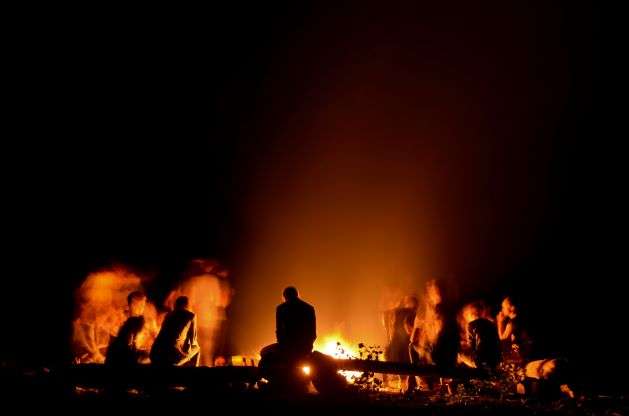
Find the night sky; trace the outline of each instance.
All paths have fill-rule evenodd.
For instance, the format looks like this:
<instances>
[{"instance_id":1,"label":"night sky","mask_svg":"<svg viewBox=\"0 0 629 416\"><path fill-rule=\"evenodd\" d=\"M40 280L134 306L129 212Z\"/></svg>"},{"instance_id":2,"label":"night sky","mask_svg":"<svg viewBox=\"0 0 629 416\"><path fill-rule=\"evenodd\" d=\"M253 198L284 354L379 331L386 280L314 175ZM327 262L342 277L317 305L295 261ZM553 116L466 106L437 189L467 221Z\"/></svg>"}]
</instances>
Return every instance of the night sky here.
<instances>
[{"instance_id":1,"label":"night sky","mask_svg":"<svg viewBox=\"0 0 629 416\"><path fill-rule=\"evenodd\" d=\"M284 284L297 283L325 317L331 315L329 304L347 304L340 312L355 323L364 302L375 303L380 288L398 279L420 284L431 276L448 277L467 300L482 296L495 303L505 292L519 296L540 341L548 351L567 353L594 374L606 374L589 358L606 351L605 363L624 350L620 343L600 346L600 340L619 326L623 257L612 241L621 216L615 203L621 180L614 172L619 155L607 142L611 129L602 101L598 10L586 2L420 4L355 2L325 8L310 4L218 7L192 16L163 10L87 11L79 19L61 10L18 12L10 38L4 157L5 254L3 327L14 342L3 342L3 355L31 363L59 363L65 359L74 289L90 270L120 262L154 277L150 293L159 298L177 278L191 257L216 257L231 270L237 292L232 305L232 332L235 349L262 337ZM268 313L259 326L252 317Z\"/></svg>"}]
</instances>

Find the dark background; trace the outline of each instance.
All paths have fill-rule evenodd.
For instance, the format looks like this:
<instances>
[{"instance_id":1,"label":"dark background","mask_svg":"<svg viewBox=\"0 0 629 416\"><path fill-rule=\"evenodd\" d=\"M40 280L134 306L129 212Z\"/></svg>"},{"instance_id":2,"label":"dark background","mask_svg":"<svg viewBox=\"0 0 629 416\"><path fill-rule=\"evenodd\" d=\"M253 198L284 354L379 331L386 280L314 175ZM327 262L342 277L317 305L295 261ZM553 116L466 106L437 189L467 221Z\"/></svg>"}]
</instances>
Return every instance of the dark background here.
<instances>
[{"instance_id":1,"label":"dark background","mask_svg":"<svg viewBox=\"0 0 629 416\"><path fill-rule=\"evenodd\" d=\"M453 138L428 137L411 122L400 122L410 142L388 144L365 133L365 145L379 151L406 144L414 153L433 148L440 158L460 152L470 164L454 164L435 176L433 218L441 230L434 244L442 257L430 272L465 277L466 297L484 296L495 303L504 292L519 296L542 345L550 352L560 352L574 359L590 380L624 378L611 376L610 368L625 368L623 281L625 276L620 227L621 155L613 144L615 110L609 109L611 74L603 64L598 10L588 2L558 2L516 6L502 2L441 5L402 3L375 5L362 2L326 9L309 4L264 6L238 5L186 13L163 10L22 10L12 13L6 53L3 172L5 250L2 357L29 365L64 363L72 308L72 292L89 271L120 261L155 276L155 292L163 292L193 257L217 257L231 269L237 286L244 256L255 247L248 196L258 187L263 166L272 165L284 178L308 151L307 139L277 139L285 124L298 133L305 113L335 99L335 90L325 80L354 85L355 118L366 108L351 65L371 55L376 90L366 89L365 99L374 100L365 116L378 128L405 118L428 117L431 132L455 124ZM439 111L433 111L417 92L426 89ZM440 81L447 87L429 89ZM394 111L386 105L396 99Z\"/></svg>"}]
</instances>

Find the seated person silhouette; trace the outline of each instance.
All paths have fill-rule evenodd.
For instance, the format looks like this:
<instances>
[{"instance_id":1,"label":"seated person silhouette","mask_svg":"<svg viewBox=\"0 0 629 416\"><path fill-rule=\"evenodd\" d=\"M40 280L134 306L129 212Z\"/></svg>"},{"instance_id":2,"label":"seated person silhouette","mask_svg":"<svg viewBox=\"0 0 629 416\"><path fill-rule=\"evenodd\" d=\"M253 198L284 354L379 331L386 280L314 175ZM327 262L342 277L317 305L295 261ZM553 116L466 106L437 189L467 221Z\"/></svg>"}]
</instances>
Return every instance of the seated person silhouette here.
<instances>
[{"instance_id":1,"label":"seated person silhouette","mask_svg":"<svg viewBox=\"0 0 629 416\"><path fill-rule=\"evenodd\" d=\"M284 302L276 307L276 343L264 347L261 351L260 367L273 368L285 367L290 368L297 362L310 357L316 337L316 320L314 307L300 299L297 289L293 287L287 287L283 292Z\"/></svg>"},{"instance_id":2,"label":"seated person silhouette","mask_svg":"<svg viewBox=\"0 0 629 416\"><path fill-rule=\"evenodd\" d=\"M126 367L133 366L137 364L148 356L147 351L141 350L138 346L138 341L139 335L145 324L145 320L143 315L146 304L146 297L144 293L138 291L134 291L128 295L127 300L129 311L129 317L120 328L116 337L112 337L106 355L105 364L114 367Z\"/></svg>"},{"instance_id":3,"label":"seated person silhouette","mask_svg":"<svg viewBox=\"0 0 629 416\"><path fill-rule=\"evenodd\" d=\"M304 356L311 353L313 348L313 344L316 338L316 319L314 307L299 298L298 290L293 287L288 287L284 290L283 295L285 302L279 305L276 310L276 336L279 347L283 352L297 356Z\"/></svg>"},{"instance_id":4,"label":"seated person silhouette","mask_svg":"<svg viewBox=\"0 0 629 416\"><path fill-rule=\"evenodd\" d=\"M175 309L167 315L155 340L151 349L150 357L153 365L162 366L198 366L200 349L197 339L197 323L195 314L188 309L189 305L188 297L182 296L175 301Z\"/></svg>"},{"instance_id":5,"label":"seated person silhouette","mask_svg":"<svg viewBox=\"0 0 629 416\"><path fill-rule=\"evenodd\" d=\"M281 390L295 392L305 388L311 379L314 386L322 394L341 392L346 385L345 379L338 374L335 360L331 357L313 350L313 345L316 338L316 317L314 307L299 298L298 290L293 287L287 287L283 293L285 301L276 308L276 334L277 342L262 349L260 364L263 376L269 380L272 386ZM313 374L304 376L302 369L304 365L308 367L313 366Z\"/></svg>"}]
</instances>

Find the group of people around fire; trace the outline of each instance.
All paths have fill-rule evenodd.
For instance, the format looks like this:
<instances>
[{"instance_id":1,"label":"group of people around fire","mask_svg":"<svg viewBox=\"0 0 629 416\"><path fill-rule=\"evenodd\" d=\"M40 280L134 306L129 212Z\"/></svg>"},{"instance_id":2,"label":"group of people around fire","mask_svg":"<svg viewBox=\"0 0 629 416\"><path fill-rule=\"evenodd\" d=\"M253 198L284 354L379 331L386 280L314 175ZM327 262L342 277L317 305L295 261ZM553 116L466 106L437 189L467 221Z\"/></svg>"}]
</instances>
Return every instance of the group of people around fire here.
<instances>
[{"instance_id":1,"label":"group of people around fire","mask_svg":"<svg viewBox=\"0 0 629 416\"><path fill-rule=\"evenodd\" d=\"M386 356L388 361L424 365L434 365L443 370L448 370L461 366L493 371L505 364L522 369L527 379L548 380L561 384L566 377L565 361L557 358L535 359L532 353L532 340L523 323L518 304L510 297L505 297L501 302L499 312L493 317L490 307L483 301L472 302L459 309L442 295L442 289L436 280L427 282L422 305L415 296L405 296L395 308L385 311L383 319L388 338ZM418 387L416 377L408 377L405 388L410 392ZM569 395L573 394L567 385L562 384L561 388Z\"/></svg>"},{"instance_id":2,"label":"group of people around fire","mask_svg":"<svg viewBox=\"0 0 629 416\"><path fill-rule=\"evenodd\" d=\"M527 376L542 379L557 374L558 360L540 360L528 362L531 341L521 322L518 306L509 296L503 299L499 313L494 317L486 304L482 301L469 304L458 311L444 297L437 281L429 281L426 286L422 305L415 296L405 296L396 307L384 312L384 322L388 337L386 361L424 365L433 365L446 371L460 365L492 371L502 363L513 363L526 369ZM188 298L184 295L177 298L173 310L167 314L149 351L141 348L139 339L145 324L143 315L147 299L145 293L134 291L128 295L127 318L109 344L105 361L108 366L127 367L148 362L156 366L195 366L199 364L200 348L197 338L197 316L190 310ZM261 350L261 367L274 367L279 363L296 363L305 358L316 362L320 369L329 368L324 385L334 383L335 368L324 355L313 351L313 344L317 338L315 308L301 299L296 288L288 286L283 293L285 301L276 309L276 332L277 342ZM416 377L407 377L405 384L406 391L413 391L418 387Z\"/></svg>"},{"instance_id":3,"label":"group of people around fire","mask_svg":"<svg viewBox=\"0 0 629 416\"><path fill-rule=\"evenodd\" d=\"M76 306L72 330L72 350L75 364L104 363L110 366L125 367L138 364L169 365L220 365L228 349L226 332L227 310L233 293L230 283L228 270L215 260L199 258L191 260L165 295L159 299L147 297L145 288L151 288L150 278L122 265L115 265L97 270L89 274L75 292Z\"/></svg>"},{"instance_id":4,"label":"group of people around fire","mask_svg":"<svg viewBox=\"0 0 629 416\"><path fill-rule=\"evenodd\" d=\"M197 324L196 315L189 308L189 299L185 296L181 296L176 299L174 310L167 314L155 339L149 351L140 348L139 338L145 325L144 310L146 303L146 295L140 291L135 291L128 295L128 317L118 331L117 336L111 338L106 355L105 364L116 367L129 367L146 361L149 357L151 364L159 366L198 366L200 355L200 348L197 338Z\"/></svg>"},{"instance_id":5,"label":"group of people around fire","mask_svg":"<svg viewBox=\"0 0 629 416\"><path fill-rule=\"evenodd\" d=\"M518 308L510 296L503 299L499 313L494 318L489 307L482 300L465 305L460 311L455 310L443 300L440 289L436 281L430 281L427 285L422 306L414 296L405 296L398 306L384 313L384 323L388 338L386 356L388 360L398 362L433 364L446 368L462 364L475 368L494 369L503 361L526 360L531 341L520 320Z\"/></svg>"}]
</instances>

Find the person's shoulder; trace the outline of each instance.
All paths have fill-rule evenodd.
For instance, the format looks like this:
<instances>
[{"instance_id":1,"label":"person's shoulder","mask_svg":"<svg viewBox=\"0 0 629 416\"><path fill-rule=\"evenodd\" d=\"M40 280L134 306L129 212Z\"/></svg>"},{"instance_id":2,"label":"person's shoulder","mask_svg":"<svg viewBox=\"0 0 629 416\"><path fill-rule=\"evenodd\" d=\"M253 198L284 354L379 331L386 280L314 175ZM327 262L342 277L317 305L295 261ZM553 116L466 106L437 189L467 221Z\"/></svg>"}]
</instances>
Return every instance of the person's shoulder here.
<instances>
[{"instance_id":1,"label":"person's shoulder","mask_svg":"<svg viewBox=\"0 0 629 416\"><path fill-rule=\"evenodd\" d=\"M307 309L314 312L315 309L314 306L304 301L302 301L302 303L306 309Z\"/></svg>"},{"instance_id":2,"label":"person's shoulder","mask_svg":"<svg viewBox=\"0 0 629 416\"><path fill-rule=\"evenodd\" d=\"M181 310L179 311L176 312L180 315L178 316L180 316L186 320L193 320L196 316L194 312L187 310Z\"/></svg>"},{"instance_id":3,"label":"person's shoulder","mask_svg":"<svg viewBox=\"0 0 629 416\"><path fill-rule=\"evenodd\" d=\"M478 318L468 323L468 330L473 331L477 330L480 327L484 326L489 321L485 322L486 320L482 318Z\"/></svg>"},{"instance_id":4,"label":"person's shoulder","mask_svg":"<svg viewBox=\"0 0 629 416\"><path fill-rule=\"evenodd\" d=\"M478 333L482 336L494 337L498 338L498 330L496 324L492 321L488 319L484 318L480 318L473 322L474 326L469 328L469 332Z\"/></svg>"},{"instance_id":5,"label":"person's shoulder","mask_svg":"<svg viewBox=\"0 0 629 416\"><path fill-rule=\"evenodd\" d=\"M133 316L128 318L127 321L130 324L144 324L145 322L145 317L142 315L138 316Z\"/></svg>"},{"instance_id":6,"label":"person's shoulder","mask_svg":"<svg viewBox=\"0 0 629 416\"><path fill-rule=\"evenodd\" d=\"M295 304L303 306L311 306L310 304L301 298L298 298L294 300L294 304Z\"/></svg>"}]
</instances>

